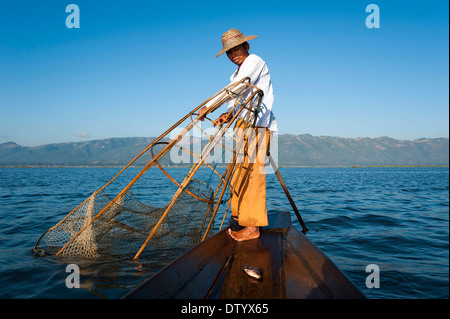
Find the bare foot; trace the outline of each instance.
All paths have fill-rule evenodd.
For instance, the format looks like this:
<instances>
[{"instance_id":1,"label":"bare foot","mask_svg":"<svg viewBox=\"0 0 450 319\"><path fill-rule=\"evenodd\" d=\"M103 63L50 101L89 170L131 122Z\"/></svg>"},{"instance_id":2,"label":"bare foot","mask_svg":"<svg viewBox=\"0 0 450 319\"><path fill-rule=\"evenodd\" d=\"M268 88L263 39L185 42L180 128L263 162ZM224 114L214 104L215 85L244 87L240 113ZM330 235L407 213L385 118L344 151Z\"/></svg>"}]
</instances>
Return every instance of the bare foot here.
<instances>
[{"instance_id":1,"label":"bare foot","mask_svg":"<svg viewBox=\"0 0 450 319\"><path fill-rule=\"evenodd\" d=\"M234 231L230 229L228 229L228 233L232 239L233 238L236 241L244 241L259 238L260 234L259 227L246 227L241 230L237 231Z\"/></svg>"}]
</instances>

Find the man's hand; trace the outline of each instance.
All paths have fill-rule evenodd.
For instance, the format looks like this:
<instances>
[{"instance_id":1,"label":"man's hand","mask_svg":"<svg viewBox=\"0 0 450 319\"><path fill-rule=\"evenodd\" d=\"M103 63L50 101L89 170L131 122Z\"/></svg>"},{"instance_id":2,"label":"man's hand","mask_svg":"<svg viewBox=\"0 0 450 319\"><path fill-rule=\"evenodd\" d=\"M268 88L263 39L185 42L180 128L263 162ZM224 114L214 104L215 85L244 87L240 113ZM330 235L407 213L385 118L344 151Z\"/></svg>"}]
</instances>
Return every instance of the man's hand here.
<instances>
[{"instance_id":1,"label":"man's hand","mask_svg":"<svg viewBox=\"0 0 450 319\"><path fill-rule=\"evenodd\" d=\"M213 126L220 125L229 122L229 121L232 117L232 113L231 112L229 113L224 113L217 118L216 121L213 121ZM204 114L206 113L207 109L206 105L205 107L201 108L198 113L198 119L201 119L199 120L204 121Z\"/></svg>"},{"instance_id":2,"label":"man's hand","mask_svg":"<svg viewBox=\"0 0 450 319\"><path fill-rule=\"evenodd\" d=\"M229 122L232 116L232 115L231 111L230 113L224 113L218 117L216 121L213 124L214 128L217 125L221 125L221 124Z\"/></svg>"},{"instance_id":3,"label":"man's hand","mask_svg":"<svg viewBox=\"0 0 450 319\"><path fill-rule=\"evenodd\" d=\"M205 121L204 120L203 114L207 111L207 107L205 106L199 110L199 114L198 117L201 121Z\"/></svg>"}]
</instances>

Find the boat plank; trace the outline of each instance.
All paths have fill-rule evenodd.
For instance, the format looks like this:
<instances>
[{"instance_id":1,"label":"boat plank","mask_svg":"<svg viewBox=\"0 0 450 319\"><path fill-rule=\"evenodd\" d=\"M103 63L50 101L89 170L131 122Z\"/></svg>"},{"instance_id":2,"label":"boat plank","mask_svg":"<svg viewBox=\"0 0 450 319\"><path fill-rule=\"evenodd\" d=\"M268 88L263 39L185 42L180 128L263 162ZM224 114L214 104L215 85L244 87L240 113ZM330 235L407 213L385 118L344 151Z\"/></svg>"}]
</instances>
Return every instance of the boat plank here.
<instances>
[{"instance_id":1,"label":"boat plank","mask_svg":"<svg viewBox=\"0 0 450 319\"><path fill-rule=\"evenodd\" d=\"M311 296L303 296L303 298L319 298L323 295L327 298L345 299L346 298L355 299L366 298L357 288L335 264L315 245L303 234L294 227L292 227L286 232L285 237L291 248L298 260L295 262L298 267L299 261L309 272L309 278L315 281L316 289L310 292ZM289 279L291 283L290 287L300 286L298 277L300 273L295 265L292 269L288 268L289 274ZM308 276L304 276L306 279ZM295 292L293 295L296 296Z\"/></svg>"},{"instance_id":2,"label":"boat plank","mask_svg":"<svg viewBox=\"0 0 450 319\"><path fill-rule=\"evenodd\" d=\"M233 246L233 242L225 232L221 231L161 270L156 274L143 282L136 288L123 298L144 299L155 299L162 298L167 299L171 298L175 299L190 298L203 298L209 291L214 280L219 274L229 258L232 254Z\"/></svg>"},{"instance_id":3,"label":"boat plank","mask_svg":"<svg viewBox=\"0 0 450 319\"><path fill-rule=\"evenodd\" d=\"M220 294L220 298L225 299L275 299L285 298L285 284L283 268L283 261L281 239L281 234L273 233L263 233L260 239L237 243L231 260L226 270L226 275L223 282ZM259 267L262 271L262 278L258 279L252 278L244 272L243 266Z\"/></svg>"},{"instance_id":4,"label":"boat plank","mask_svg":"<svg viewBox=\"0 0 450 319\"><path fill-rule=\"evenodd\" d=\"M284 243L285 247L284 261L285 263L286 289L286 299L326 299L327 295L320 289L318 289L317 283L311 275L311 271L300 259L291 245L287 241Z\"/></svg>"},{"instance_id":5,"label":"boat plank","mask_svg":"<svg viewBox=\"0 0 450 319\"><path fill-rule=\"evenodd\" d=\"M291 224L289 211L273 216L269 220L269 226L262 228L261 235L258 239L242 242L235 242L230 238L225 229L205 241L178 259L144 282L123 298L170 298L179 299L183 298L196 299L204 298L217 299L238 299L323 298L366 298L342 272L334 265L332 261L301 232ZM243 265L262 268L262 279L253 279L242 270ZM229 227L234 227L231 222Z\"/></svg>"}]
</instances>

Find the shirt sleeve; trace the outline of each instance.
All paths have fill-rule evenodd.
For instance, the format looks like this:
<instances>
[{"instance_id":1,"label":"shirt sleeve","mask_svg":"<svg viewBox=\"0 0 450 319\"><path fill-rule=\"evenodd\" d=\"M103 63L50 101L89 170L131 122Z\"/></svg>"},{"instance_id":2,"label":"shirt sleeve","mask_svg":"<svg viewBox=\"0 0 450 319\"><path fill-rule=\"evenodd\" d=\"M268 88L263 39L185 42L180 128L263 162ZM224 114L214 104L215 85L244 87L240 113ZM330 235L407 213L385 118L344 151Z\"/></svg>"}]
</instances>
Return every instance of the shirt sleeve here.
<instances>
[{"instance_id":1,"label":"shirt sleeve","mask_svg":"<svg viewBox=\"0 0 450 319\"><path fill-rule=\"evenodd\" d=\"M249 77L251 81L250 82L251 84L255 84L255 83L259 78L261 73L264 66L264 62L259 58L255 56L249 56L244 62L239 70L237 75L234 79L233 82L239 81L246 77Z\"/></svg>"},{"instance_id":2,"label":"shirt sleeve","mask_svg":"<svg viewBox=\"0 0 450 319\"><path fill-rule=\"evenodd\" d=\"M244 62L241 66L239 70L237 75L233 78L232 83L242 80L243 78L250 77L250 84L255 84L258 80L262 72L263 68L265 64L263 60L254 55L250 55ZM230 101L228 105L227 112L229 112L234 109L235 105L235 101Z\"/></svg>"}]
</instances>

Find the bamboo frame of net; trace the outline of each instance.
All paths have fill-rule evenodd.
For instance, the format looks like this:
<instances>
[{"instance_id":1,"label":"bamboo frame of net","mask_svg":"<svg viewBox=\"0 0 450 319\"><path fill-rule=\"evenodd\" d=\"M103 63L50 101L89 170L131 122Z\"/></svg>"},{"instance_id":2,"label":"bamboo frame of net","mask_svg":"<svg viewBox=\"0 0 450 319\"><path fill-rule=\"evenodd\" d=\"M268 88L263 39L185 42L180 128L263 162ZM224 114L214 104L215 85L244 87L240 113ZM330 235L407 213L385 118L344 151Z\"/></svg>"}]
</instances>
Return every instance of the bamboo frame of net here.
<instances>
[{"instance_id":1,"label":"bamboo frame of net","mask_svg":"<svg viewBox=\"0 0 450 319\"><path fill-rule=\"evenodd\" d=\"M133 159L121 169L119 173L85 200L58 223L43 234L34 247L35 251L42 237L62 224L75 212L89 201L93 201L98 194L115 180L143 155L150 150L152 158L132 180L104 207L95 216L91 216L77 232L57 251L56 256L61 256L69 246L98 219L114 205L120 202L132 187L155 163L168 178L176 184L178 188L156 224L149 233L146 239L132 259L137 260L153 237L183 192L187 193L195 199L212 204L203 219L199 231L206 226L201 241L205 240L213 227L215 217L223 200L227 188L231 197L233 193L232 189L236 186L229 184L234 174L239 174L240 165L236 173L236 166L237 157L236 150L241 148L243 141L236 141L236 147L233 151L233 159L227 166L225 171L222 175L206 161L216 146L243 111L247 110L245 121L245 128L255 127L258 108L262 100L263 92L251 83L248 77L227 86L193 109L147 146ZM181 139L195 127L199 128L199 121L207 119L216 124L207 116L231 100L235 102L235 113L226 125L218 125L214 133L209 136L209 140L198 156L178 145ZM174 147L178 147L196 158L196 162L192 166L189 172L181 183L176 182L160 165L159 160ZM206 165L220 177L219 182L212 199L203 198L191 192L187 187L199 169L202 165ZM270 156L271 163L275 170L278 178L293 208L303 227L303 223L296 207L285 186ZM168 142L161 141L189 118L190 122L177 136ZM198 110L208 104L209 105L205 113L200 117L195 117ZM155 145L165 145L156 155L152 152ZM222 221L222 226L231 203L230 197L227 208ZM207 226L205 224L209 213L211 217ZM226 149L225 145L220 145ZM206 134L201 128L202 133Z\"/></svg>"}]
</instances>

